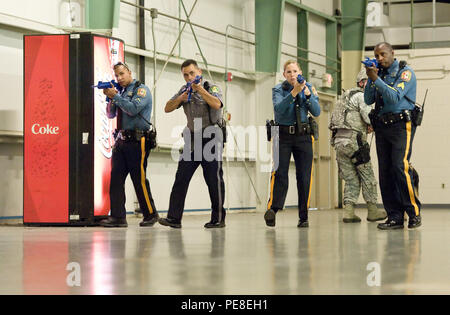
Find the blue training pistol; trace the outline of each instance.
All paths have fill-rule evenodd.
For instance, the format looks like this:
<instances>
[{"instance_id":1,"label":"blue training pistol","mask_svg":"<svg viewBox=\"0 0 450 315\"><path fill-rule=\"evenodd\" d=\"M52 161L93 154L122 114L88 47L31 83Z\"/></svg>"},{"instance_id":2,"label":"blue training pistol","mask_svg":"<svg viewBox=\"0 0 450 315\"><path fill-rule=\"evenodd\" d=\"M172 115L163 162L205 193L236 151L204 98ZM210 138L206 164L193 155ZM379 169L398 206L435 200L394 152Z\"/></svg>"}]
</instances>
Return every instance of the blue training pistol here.
<instances>
[{"instance_id":1,"label":"blue training pistol","mask_svg":"<svg viewBox=\"0 0 450 315\"><path fill-rule=\"evenodd\" d=\"M303 84L305 82L305 78L301 75L299 74L297 78L297 80L299 84Z\"/></svg>"},{"instance_id":2,"label":"blue training pistol","mask_svg":"<svg viewBox=\"0 0 450 315\"><path fill-rule=\"evenodd\" d=\"M202 78L202 76L196 76L196 77L192 82L188 82L186 85L186 87L182 90L182 94L183 93L187 91L188 91L188 102L192 101L191 100L192 92L193 92L192 88L192 84L199 84L201 82Z\"/></svg>"},{"instance_id":3,"label":"blue training pistol","mask_svg":"<svg viewBox=\"0 0 450 315\"><path fill-rule=\"evenodd\" d=\"M99 81L97 85L93 85L92 88L97 88L101 90L107 89L110 88L115 88L119 91L117 92L122 92L123 88L121 85L114 80L113 80L109 82L107 81L105 82ZM106 101L108 102L111 100L107 97Z\"/></svg>"},{"instance_id":4,"label":"blue training pistol","mask_svg":"<svg viewBox=\"0 0 450 315\"><path fill-rule=\"evenodd\" d=\"M360 62L366 66L364 67L371 67L375 66L377 69L379 66L377 61L374 57L374 59L370 59L369 57L365 57L367 58L363 61Z\"/></svg>"}]
</instances>

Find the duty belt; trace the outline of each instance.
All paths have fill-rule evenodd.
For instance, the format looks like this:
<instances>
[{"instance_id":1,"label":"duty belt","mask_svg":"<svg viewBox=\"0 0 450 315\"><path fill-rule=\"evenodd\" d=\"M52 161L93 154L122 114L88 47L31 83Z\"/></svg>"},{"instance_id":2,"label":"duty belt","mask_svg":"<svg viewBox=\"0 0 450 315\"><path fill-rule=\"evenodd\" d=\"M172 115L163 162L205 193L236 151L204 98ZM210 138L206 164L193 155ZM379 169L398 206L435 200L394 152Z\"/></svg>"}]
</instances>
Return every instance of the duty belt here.
<instances>
[{"instance_id":1,"label":"duty belt","mask_svg":"<svg viewBox=\"0 0 450 315\"><path fill-rule=\"evenodd\" d=\"M384 126L391 125L397 123L401 121L405 121L406 122L411 121L411 113L409 110L405 110L400 113L387 113L380 116L376 118L376 121L378 125Z\"/></svg>"},{"instance_id":2,"label":"duty belt","mask_svg":"<svg viewBox=\"0 0 450 315\"><path fill-rule=\"evenodd\" d=\"M116 129L113 134L116 141L120 139L120 140L127 141L139 141L142 137L146 137L149 136L150 131L148 130L118 130Z\"/></svg>"},{"instance_id":3,"label":"duty belt","mask_svg":"<svg viewBox=\"0 0 450 315\"><path fill-rule=\"evenodd\" d=\"M285 125L278 125L280 133L288 134L293 135L307 135L311 134L311 130L309 124L307 123L302 123L299 127L296 125L287 126Z\"/></svg>"}]
</instances>

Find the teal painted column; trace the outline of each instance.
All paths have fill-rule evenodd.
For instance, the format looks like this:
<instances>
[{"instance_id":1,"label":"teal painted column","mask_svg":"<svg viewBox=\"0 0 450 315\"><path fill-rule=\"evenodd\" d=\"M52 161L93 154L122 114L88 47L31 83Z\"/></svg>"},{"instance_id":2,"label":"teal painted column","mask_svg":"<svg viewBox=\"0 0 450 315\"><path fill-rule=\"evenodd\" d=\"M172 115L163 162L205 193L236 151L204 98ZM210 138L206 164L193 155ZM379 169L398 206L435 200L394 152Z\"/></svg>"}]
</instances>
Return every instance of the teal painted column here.
<instances>
[{"instance_id":1,"label":"teal painted column","mask_svg":"<svg viewBox=\"0 0 450 315\"><path fill-rule=\"evenodd\" d=\"M255 0L255 31L256 51L255 55L256 63L255 67L257 72L261 72L274 73L279 71L280 67L281 41L283 28L284 4L284 0Z\"/></svg>"},{"instance_id":2,"label":"teal painted column","mask_svg":"<svg viewBox=\"0 0 450 315\"><path fill-rule=\"evenodd\" d=\"M327 92L331 92L336 93L338 89L338 78L340 77L340 73L335 70L340 68L337 61L338 56L337 37L337 22L327 21L326 24L326 56L328 57L326 61L326 65L327 67L326 72L331 74L333 78L333 83L331 88L323 88Z\"/></svg>"},{"instance_id":3,"label":"teal painted column","mask_svg":"<svg viewBox=\"0 0 450 315\"><path fill-rule=\"evenodd\" d=\"M341 4L342 18L342 86L345 90L355 86L356 76L362 67L360 62L363 58L365 45L366 13L368 0L342 0ZM369 54L373 59L373 52Z\"/></svg>"},{"instance_id":4,"label":"teal painted column","mask_svg":"<svg viewBox=\"0 0 450 315\"><path fill-rule=\"evenodd\" d=\"M120 8L120 0L86 0L85 17L86 22L85 23L87 29L104 30L110 30L118 27L119 22Z\"/></svg>"},{"instance_id":5,"label":"teal painted column","mask_svg":"<svg viewBox=\"0 0 450 315\"><path fill-rule=\"evenodd\" d=\"M309 79L309 73L308 52L309 43L308 30L309 30L308 25L308 20L309 14L307 11L299 9L297 16L297 46L303 49L298 49L297 54L302 71L303 75L308 82Z\"/></svg>"}]
</instances>

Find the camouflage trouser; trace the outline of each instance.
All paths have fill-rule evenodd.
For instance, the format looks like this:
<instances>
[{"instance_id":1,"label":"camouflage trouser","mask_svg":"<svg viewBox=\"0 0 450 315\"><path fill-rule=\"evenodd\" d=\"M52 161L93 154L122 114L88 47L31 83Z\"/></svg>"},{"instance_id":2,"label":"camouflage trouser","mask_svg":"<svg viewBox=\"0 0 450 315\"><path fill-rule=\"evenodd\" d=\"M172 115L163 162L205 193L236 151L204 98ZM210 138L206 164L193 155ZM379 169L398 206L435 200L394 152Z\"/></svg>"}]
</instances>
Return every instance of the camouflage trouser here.
<instances>
[{"instance_id":1,"label":"camouflage trouser","mask_svg":"<svg viewBox=\"0 0 450 315\"><path fill-rule=\"evenodd\" d=\"M350 203L355 204L357 203L361 189L362 188L363 197L366 203L377 203L377 185L371 163L362 164L356 167L351 161L351 157L359 148L356 141L350 141L350 142L338 144L335 146L336 152L336 157L341 178L345 180L344 197L344 204Z\"/></svg>"}]
</instances>

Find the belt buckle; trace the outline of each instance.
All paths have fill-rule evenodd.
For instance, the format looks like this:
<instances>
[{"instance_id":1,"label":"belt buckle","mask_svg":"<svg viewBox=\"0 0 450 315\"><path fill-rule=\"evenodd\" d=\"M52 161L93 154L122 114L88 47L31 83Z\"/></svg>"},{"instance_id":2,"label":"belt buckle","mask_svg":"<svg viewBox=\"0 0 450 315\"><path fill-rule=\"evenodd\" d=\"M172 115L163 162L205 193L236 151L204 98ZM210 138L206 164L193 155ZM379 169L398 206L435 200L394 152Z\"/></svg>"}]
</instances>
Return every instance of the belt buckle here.
<instances>
[{"instance_id":1,"label":"belt buckle","mask_svg":"<svg viewBox=\"0 0 450 315\"><path fill-rule=\"evenodd\" d=\"M289 126L289 134L295 134L295 126Z\"/></svg>"}]
</instances>

